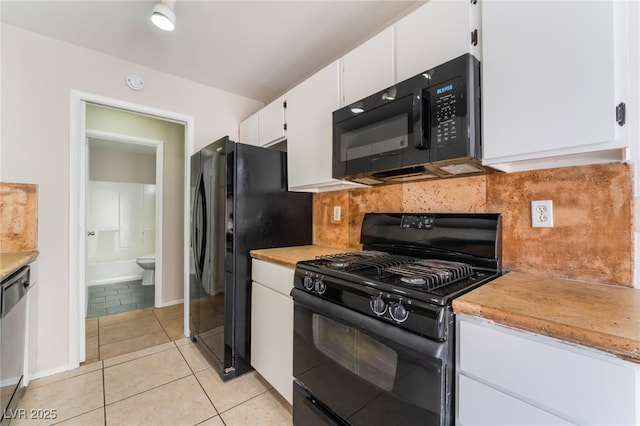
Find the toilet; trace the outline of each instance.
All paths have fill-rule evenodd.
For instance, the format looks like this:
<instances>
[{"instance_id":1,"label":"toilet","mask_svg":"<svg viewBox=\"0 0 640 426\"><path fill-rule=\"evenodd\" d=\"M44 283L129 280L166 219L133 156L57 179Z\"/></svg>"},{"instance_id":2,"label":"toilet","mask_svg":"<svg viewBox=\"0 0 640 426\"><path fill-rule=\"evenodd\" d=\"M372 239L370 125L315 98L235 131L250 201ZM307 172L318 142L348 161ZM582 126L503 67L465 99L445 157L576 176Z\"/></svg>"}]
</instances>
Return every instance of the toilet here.
<instances>
[{"instance_id":1,"label":"toilet","mask_svg":"<svg viewBox=\"0 0 640 426\"><path fill-rule=\"evenodd\" d=\"M149 254L137 258L136 262L143 270L142 285L155 285L154 273L155 275L155 254Z\"/></svg>"}]
</instances>

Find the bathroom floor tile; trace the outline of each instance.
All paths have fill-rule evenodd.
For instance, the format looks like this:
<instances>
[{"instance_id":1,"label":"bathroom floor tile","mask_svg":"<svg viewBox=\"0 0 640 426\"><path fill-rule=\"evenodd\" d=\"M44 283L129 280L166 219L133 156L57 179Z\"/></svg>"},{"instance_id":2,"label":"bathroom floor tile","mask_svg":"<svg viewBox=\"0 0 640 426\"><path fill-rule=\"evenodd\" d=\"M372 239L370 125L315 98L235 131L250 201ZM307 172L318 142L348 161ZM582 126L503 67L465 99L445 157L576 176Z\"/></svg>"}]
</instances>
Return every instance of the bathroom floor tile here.
<instances>
[{"instance_id":1,"label":"bathroom floor tile","mask_svg":"<svg viewBox=\"0 0 640 426\"><path fill-rule=\"evenodd\" d=\"M195 425L218 414L195 378L191 375L145 392L106 406L106 424L110 426L115 425Z\"/></svg>"},{"instance_id":2,"label":"bathroom floor tile","mask_svg":"<svg viewBox=\"0 0 640 426\"><path fill-rule=\"evenodd\" d=\"M106 308L102 308L104 309L98 309L88 310L87 313L87 318L95 318L103 316L108 314Z\"/></svg>"},{"instance_id":3,"label":"bathroom floor tile","mask_svg":"<svg viewBox=\"0 0 640 426\"><path fill-rule=\"evenodd\" d=\"M265 426L288 426L293 424L291 414L278 400L278 396L274 390L260 394L250 400L227 411L222 413L221 416L226 426L235 426L258 425Z\"/></svg>"},{"instance_id":4,"label":"bathroom floor tile","mask_svg":"<svg viewBox=\"0 0 640 426\"><path fill-rule=\"evenodd\" d=\"M165 343L170 342L170 339L164 331L161 331L153 333L118 341L108 344L102 344L99 346L100 358L105 360L116 356L140 350Z\"/></svg>"},{"instance_id":5,"label":"bathroom floor tile","mask_svg":"<svg viewBox=\"0 0 640 426\"><path fill-rule=\"evenodd\" d=\"M176 347L171 349L136 359L104 369L105 393L105 402L109 404L192 374L190 368Z\"/></svg>"},{"instance_id":6,"label":"bathroom floor tile","mask_svg":"<svg viewBox=\"0 0 640 426\"><path fill-rule=\"evenodd\" d=\"M96 409L103 406L103 380L102 371L98 370L31 389L26 392L18 407L26 410L26 413L31 413L31 410L56 410L56 423ZM11 421L12 426L24 424L52 424L51 419L22 419L18 418Z\"/></svg>"},{"instance_id":7,"label":"bathroom floor tile","mask_svg":"<svg viewBox=\"0 0 640 426\"><path fill-rule=\"evenodd\" d=\"M88 301L87 318L92 318L121 312L125 312L153 306L154 298L155 286L142 286L142 280L135 280L133 281L123 282L94 286L90 286L88 292Z\"/></svg>"},{"instance_id":8,"label":"bathroom floor tile","mask_svg":"<svg viewBox=\"0 0 640 426\"><path fill-rule=\"evenodd\" d=\"M218 411L218 412L223 413L233 407L269 390L270 386L258 377L255 371L250 372L225 383L215 369L210 368L195 373L198 380Z\"/></svg>"}]
</instances>

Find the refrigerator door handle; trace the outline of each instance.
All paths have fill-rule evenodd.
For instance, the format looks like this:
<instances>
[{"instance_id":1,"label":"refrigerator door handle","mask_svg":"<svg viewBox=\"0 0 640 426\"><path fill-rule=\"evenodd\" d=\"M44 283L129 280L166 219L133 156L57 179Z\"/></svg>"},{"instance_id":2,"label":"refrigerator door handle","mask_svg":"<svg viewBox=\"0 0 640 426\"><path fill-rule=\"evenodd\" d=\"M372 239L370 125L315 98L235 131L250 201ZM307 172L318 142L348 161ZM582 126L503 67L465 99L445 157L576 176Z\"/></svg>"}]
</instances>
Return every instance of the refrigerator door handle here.
<instances>
[{"instance_id":1,"label":"refrigerator door handle","mask_svg":"<svg viewBox=\"0 0 640 426\"><path fill-rule=\"evenodd\" d=\"M202 231L201 244L198 263L200 279L201 281L203 275L205 259L207 245L208 225L207 208L206 204L207 202L206 191L204 181L204 176L202 173L201 175L199 188L201 204L202 212Z\"/></svg>"},{"instance_id":2,"label":"refrigerator door handle","mask_svg":"<svg viewBox=\"0 0 640 426\"><path fill-rule=\"evenodd\" d=\"M198 241L199 232L198 221L198 213L199 207L202 202L202 198L204 194L202 182L203 174L199 173L196 181L191 222L192 222L191 231L191 247L193 253L196 279L201 281L202 275L202 265L203 261L201 259L204 255L204 251ZM201 236L205 232L200 232ZM206 229L206 225L202 228Z\"/></svg>"},{"instance_id":3,"label":"refrigerator door handle","mask_svg":"<svg viewBox=\"0 0 640 426\"><path fill-rule=\"evenodd\" d=\"M202 275L204 270L204 266L206 258L206 253L208 237L209 234L208 229L208 215L207 200L205 184L204 179L204 175L202 175L200 182L201 195L202 215L202 238L200 258L200 275L202 280Z\"/></svg>"},{"instance_id":4,"label":"refrigerator door handle","mask_svg":"<svg viewBox=\"0 0 640 426\"><path fill-rule=\"evenodd\" d=\"M199 173L194 187L194 191L192 204L191 217L191 234L190 238L191 244L191 249L193 260L195 272L196 279L200 280L197 261L198 257L197 250L197 243L196 239L197 231L197 211L199 192L199 182L201 178L201 174Z\"/></svg>"}]
</instances>

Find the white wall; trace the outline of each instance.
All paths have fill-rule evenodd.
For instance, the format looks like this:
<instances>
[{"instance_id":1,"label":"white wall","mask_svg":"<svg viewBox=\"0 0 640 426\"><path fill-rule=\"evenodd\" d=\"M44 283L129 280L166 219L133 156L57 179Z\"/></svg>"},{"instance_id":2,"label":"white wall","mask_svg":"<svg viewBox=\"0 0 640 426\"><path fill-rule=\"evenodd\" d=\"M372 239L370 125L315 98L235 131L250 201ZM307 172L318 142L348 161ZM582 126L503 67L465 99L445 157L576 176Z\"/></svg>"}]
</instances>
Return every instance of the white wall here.
<instances>
[{"instance_id":1,"label":"white wall","mask_svg":"<svg viewBox=\"0 0 640 426\"><path fill-rule=\"evenodd\" d=\"M89 50L41 36L1 23L1 153L0 180L39 184L39 200L38 246L39 252L38 355L36 376L41 376L69 368L69 269L69 200L70 90L75 90L195 117L195 146L197 150L209 142L227 134L236 139L239 121L261 107L262 103L176 77ZM145 87L141 92L134 92L125 86L125 78L130 72L144 77Z\"/></svg>"},{"instance_id":2,"label":"white wall","mask_svg":"<svg viewBox=\"0 0 640 426\"><path fill-rule=\"evenodd\" d=\"M117 182L129 182L155 184L156 174L156 163L155 154L126 151L103 147L91 146L89 153L89 180Z\"/></svg>"}]
</instances>

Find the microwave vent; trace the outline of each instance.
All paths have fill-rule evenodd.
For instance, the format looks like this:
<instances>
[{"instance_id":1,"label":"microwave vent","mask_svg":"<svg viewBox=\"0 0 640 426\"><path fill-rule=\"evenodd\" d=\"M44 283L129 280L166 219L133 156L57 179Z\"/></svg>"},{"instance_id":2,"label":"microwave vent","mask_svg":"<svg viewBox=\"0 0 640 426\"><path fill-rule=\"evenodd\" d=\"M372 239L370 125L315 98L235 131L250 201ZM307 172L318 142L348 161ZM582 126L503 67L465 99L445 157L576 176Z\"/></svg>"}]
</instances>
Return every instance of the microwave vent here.
<instances>
[{"instance_id":1,"label":"microwave vent","mask_svg":"<svg viewBox=\"0 0 640 426\"><path fill-rule=\"evenodd\" d=\"M452 175L460 175L464 174L481 173L485 170L472 164L466 163L461 164L450 164L445 166L441 166L439 169L443 171Z\"/></svg>"}]
</instances>

